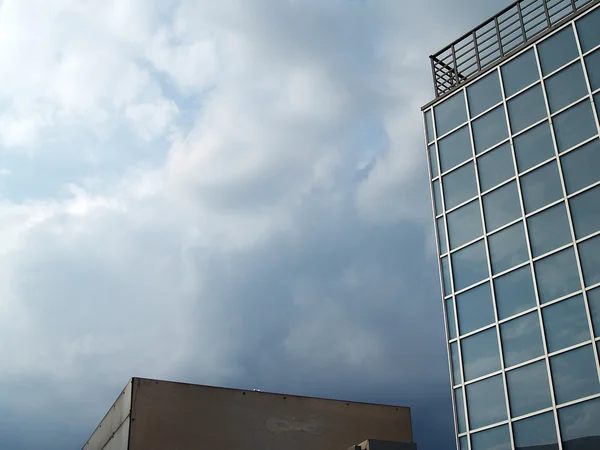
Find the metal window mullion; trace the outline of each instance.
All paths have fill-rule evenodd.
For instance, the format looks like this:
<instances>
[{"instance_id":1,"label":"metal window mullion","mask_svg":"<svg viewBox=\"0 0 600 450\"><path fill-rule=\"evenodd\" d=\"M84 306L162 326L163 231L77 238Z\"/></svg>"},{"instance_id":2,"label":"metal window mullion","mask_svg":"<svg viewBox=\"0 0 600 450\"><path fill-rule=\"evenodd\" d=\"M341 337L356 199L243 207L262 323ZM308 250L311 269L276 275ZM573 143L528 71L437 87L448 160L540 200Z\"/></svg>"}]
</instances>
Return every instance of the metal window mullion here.
<instances>
[{"instance_id":1,"label":"metal window mullion","mask_svg":"<svg viewBox=\"0 0 600 450\"><path fill-rule=\"evenodd\" d=\"M557 410L552 376L550 366L544 326L542 317L541 304L538 291L537 282L537 278L534 266L533 257L526 216L525 211L523 195L521 187L521 177L517 175L516 182L519 200L520 205L523 217L523 223L526 242L527 252L529 259L529 266L532 278L536 303L536 308L542 341L546 366L552 406L559 450L563 450ZM505 111L506 122L510 138L511 153L513 158L513 165L516 174L518 174L518 169L509 115L507 105ZM503 82L502 71L498 68L499 79L501 84L501 92L503 100L506 104ZM510 428L512 434L512 414L511 417L511 424ZM538 69L540 75L541 73L538 61ZM513 442L513 448L515 448L514 440ZM537 51L536 53L536 61L537 59Z\"/></svg>"},{"instance_id":2,"label":"metal window mullion","mask_svg":"<svg viewBox=\"0 0 600 450\"><path fill-rule=\"evenodd\" d=\"M587 298L585 291L585 285L578 247L576 241L570 206L567 196L567 192L559 153L552 118L549 121L551 132L551 137L553 142L555 153L557 166L559 174L559 178L564 195L566 212L573 243L573 249L577 266L584 302L590 335L593 336L593 331ZM542 88L545 105L548 116L551 115L545 84L542 82ZM534 51L538 67L541 71L541 65L537 46L534 46ZM600 371L596 348L594 351L596 358L597 375ZM557 428L559 428L559 423L557 417ZM575 26L573 21L572 26Z\"/></svg>"},{"instance_id":3,"label":"metal window mullion","mask_svg":"<svg viewBox=\"0 0 600 450\"><path fill-rule=\"evenodd\" d=\"M575 26L575 22L572 23L573 28L580 59L582 66L587 89L590 100L592 104L592 110L594 118L596 123L597 129L598 134L600 134L600 120L595 104L593 90L590 83L587 68L586 60L583 54L578 34L577 27Z\"/></svg>"},{"instance_id":4,"label":"metal window mullion","mask_svg":"<svg viewBox=\"0 0 600 450\"><path fill-rule=\"evenodd\" d=\"M600 123L596 108L587 70L585 59L582 50L577 28L574 20L572 26L577 47L583 68L584 78L586 83L586 87L590 96L591 105L598 132L600 133ZM575 243L576 255L579 266L583 292L584 302L590 333L593 339L595 334L594 331L586 288L578 249L579 245ZM569 200L567 198L566 202L569 219L569 222L572 228L573 238L575 242L577 241L574 229ZM600 355L597 346L592 344L594 354L596 358L596 362L599 379L600 379ZM568 197L568 194L565 189L565 196ZM562 178L562 169L560 172Z\"/></svg>"},{"instance_id":5,"label":"metal window mullion","mask_svg":"<svg viewBox=\"0 0 600 450\"><path fill-rule=\"evenodd\" d=\"M485 234L486 226L481 192L479 178L478 166L474 144L474 138L472 126L472 122L470 120L468 124L472 148L476 181L476 185L480 210L480 218L484 233L483 241L485 246L489 280L489 286L491 293L497 339L500 363L501 375L502 376L507 418L510 425L510 407L508 397L508 390L502 346L500 334L500 328L498 322L498 315L495 294L493 287L492 276L492 267L489 247L488 238ZM509 431L511 448L514 448L514 440L512 428L509 424ZM470 117L470 111L465 88L464 92L467 111L467 116ZM500 71L499 66L496 71ZM465 400L466 398L466 389L465 391ZM498 24L496 17L496 25ZM504 107L506 112L506 105Z\"/></svg>"},{"instance_id":6,"label":"metal window mullion","mask_svg":"<svg viewBox=\"0 0 600 450\"><path fill-rule=\"evenodd\" d=\"M594 399L600 398L600 394L596 393L591 395L574 400L573 401L565 402L559 406L559 410L578 404L581 404Z\"/></svg>"},{"instance_id":7,"label":"metal window mullion","mask_svg":"<svg viewBox=\"0 0 600 450\"><path fill-rule=\"evenodd\" d=\"M433 216L434 216L434 231L436 239L436 248L439 271L442 305L446 337L447 354L452 398L453 412L455 416L455 433L457 448L459 448L460 443L459 434L457 405L456 405L454 385L455 384L449 332L448 315L446 304L446 294L444 291L444 279L442 258L440 256L439 238L435 208L435 194L432 180L430 186ZM446 240L448 267L451 292L451 297L453 305L457 340L456 339L459 358L459 368L461 372L461 379L463 394L463 412L465 419L465 427L468 433L468 425L466 407L466 394L464 386L464 375L462 372L462 359L460 347L456 307L454 296L454 292L452 271L450 249L447 226L447 219L445 210L444 195L440 165L438 165L440 192L440 197L442 212L441 216L444 220L444 230ZM433 108L430 108L432 120L432 126L434 130L434 140L436 159L440 161L437 139L435 116ZM428 148L427 146L427 151L428 169L431 181L431 163ZM426 124L425 113L423 117L425 128ZM427 137L425 134L425 139L427 142Z\"/></svg>"}]
</instances>

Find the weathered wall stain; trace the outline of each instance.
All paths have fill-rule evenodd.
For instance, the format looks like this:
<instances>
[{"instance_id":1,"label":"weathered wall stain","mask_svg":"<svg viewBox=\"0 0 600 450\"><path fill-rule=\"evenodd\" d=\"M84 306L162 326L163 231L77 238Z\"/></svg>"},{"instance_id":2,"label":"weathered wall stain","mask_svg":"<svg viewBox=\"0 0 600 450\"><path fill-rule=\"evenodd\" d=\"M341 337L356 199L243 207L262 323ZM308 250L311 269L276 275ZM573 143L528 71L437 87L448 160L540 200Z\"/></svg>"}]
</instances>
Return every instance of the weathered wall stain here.
<instances>
[{"instance_id":1,"label":"weathered wall stain","mask_svg":"<svg viewBox=\"0 0 600 450\"><path fill-rule=\"evenodd\" d=\"M268 418L266 421L266 429L274 433L299 432L305 432L316 435L320 434L319 429L319 425L314 418L308 421L299 421L294 418L288 419Z\"/></svg>"}]
</instances>

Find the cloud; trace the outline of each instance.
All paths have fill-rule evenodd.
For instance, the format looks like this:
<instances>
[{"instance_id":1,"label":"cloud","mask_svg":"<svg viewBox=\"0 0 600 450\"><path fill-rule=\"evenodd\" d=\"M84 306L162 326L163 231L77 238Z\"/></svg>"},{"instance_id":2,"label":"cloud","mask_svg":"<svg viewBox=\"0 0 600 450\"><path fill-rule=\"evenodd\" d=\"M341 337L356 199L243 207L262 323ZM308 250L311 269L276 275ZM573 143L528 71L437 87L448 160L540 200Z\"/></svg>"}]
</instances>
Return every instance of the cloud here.
<instances>
[{"instance_id":1,"label":"cloud","mask_svg":"<svg viewBox=\"0 0 600 450\"><path fill-rule=\"evenodd\" d=\"M0 178L0 353L1 416L11 412L10 424L0 428L0 448L80 447L129 377L140 376L413 405L416 436L424 449L453 445L448 378L431 223L419 108L431 95L426 55L449 27L426 12L447 6L431 1L406 7L397 2L299 1L110 1L96 4L67 0L4 0L0 12L0 137L3 170L12 176ZM431 33L422 34L426 16L434 22ZM435 437L423 431L433 427L441 431ZM52 426L42 427L52 409Z\"/></svg>"},{"instance_id":2,"label":"cloud","mask_svg":"<svg viewBox=\"0 0 600 450\"><path fill-rule=\"evenodd\" d=\"M5 106L0 121L0 136L6 147L29 147L34 144L44 145L40 140L43 133L50 134L62 125L75 126L97 132L104 126L120 120L125 108L135 127L139 119L131 112L152 104L155 110L153 114L165 117L172 106L165 98L160 85L139 58L152 21L139 3L132 0L121 2L109 2L99 11L94 8L83 8L81 3L64 0L41 2L37 0L7 1L2 4L0 16L0 61L6 69L0 76L0 102ZM133 21L127 14L127 5L138 13ZM131 20L133 27L126 29L126 20Z\"/></svg>"}]
</instances>

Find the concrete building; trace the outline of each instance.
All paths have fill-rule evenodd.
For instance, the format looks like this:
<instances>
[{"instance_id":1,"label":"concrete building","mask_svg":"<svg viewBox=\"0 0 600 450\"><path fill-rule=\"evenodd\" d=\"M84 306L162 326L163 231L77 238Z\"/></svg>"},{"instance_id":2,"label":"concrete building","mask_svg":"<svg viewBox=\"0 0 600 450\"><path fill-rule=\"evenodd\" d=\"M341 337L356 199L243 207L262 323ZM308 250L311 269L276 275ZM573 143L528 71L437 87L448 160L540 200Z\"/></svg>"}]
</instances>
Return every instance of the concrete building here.
<instances>
[{"instance_id":1,"label":"concrete building","mask_svg":"<svg viewBox=\"0 0 600 450\"><path fill-rule=\"evenodd\" d=\"M438 255L458 448L465 450L537 449L542 450L600 450L600 2L596 0L519 0L431 57L436 98L423 108Z\"/></svg>"},{"instance_id":2,"label":"concrete building","mask_svg":"<svg viewBox=\"0 0 600 450\"><path fill-rule=\"evenodd\" d=\"M85 445L82 450L195 450L200 448L215 450L343 450L359 448L363 450L417 450L413 441L410 408L379 405L221 388L137 378L132 378Z\"/></svg>"}]
</instances>

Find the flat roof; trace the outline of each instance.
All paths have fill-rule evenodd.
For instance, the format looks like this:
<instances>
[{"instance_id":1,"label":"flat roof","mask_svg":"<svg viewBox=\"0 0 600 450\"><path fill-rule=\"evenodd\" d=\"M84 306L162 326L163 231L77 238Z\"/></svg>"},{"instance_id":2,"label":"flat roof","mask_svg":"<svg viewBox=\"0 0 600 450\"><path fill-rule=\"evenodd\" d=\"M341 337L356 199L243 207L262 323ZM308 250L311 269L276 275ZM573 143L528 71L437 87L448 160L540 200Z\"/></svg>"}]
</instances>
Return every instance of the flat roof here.
<instances>
[{"instance_id":1,"label":"flat roof","mask_svg":"<svg viewBox=\"0 0 600 450\"><path fill-rule=\"evenodd\" d=\"M196 388L203 388L242 393L242 394L249 393L258 394L268 396L275 396L287 398L293 398L319 400L331 402L335 402L360 405L368 405L395 408L401 408L410 410L410 407L390 404L355 401L332 398L307 396L290 394L264 391L257 389L245 389L225 387L200 384L175 381L138 377L131 378L148 382L152 382L158 384L167 384L191 387Z\"/></svg>"}]
</instances>

